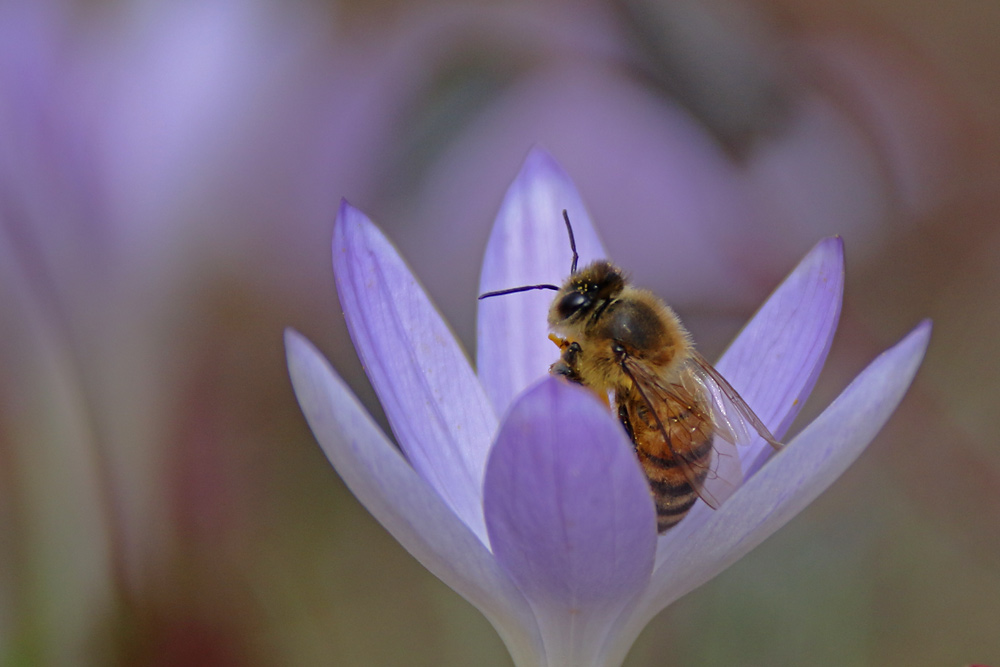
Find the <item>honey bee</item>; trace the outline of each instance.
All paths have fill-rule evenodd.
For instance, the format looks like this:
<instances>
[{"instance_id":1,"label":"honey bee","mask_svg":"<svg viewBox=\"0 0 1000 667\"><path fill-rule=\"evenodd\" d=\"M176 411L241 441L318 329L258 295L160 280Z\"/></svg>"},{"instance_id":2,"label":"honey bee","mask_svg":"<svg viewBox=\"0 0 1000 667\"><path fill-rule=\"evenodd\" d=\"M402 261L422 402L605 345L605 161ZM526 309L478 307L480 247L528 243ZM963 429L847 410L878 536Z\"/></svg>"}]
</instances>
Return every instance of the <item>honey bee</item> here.
<instances>
[{"instance_id":1,"label":"honey bee","mask_svg":"<svg viewBox=\"0 0 1000 667\"><path fill-rule=\"evenodd\" d=\"M647 478L656 507L658 532L662 534L684 519L699 497L715 510L742 484L742 471L735 445L749 443L752 429L777 450L782 447L738 393L694 348L691 338L674 312L651 292L631 285L622 270L605 260L598 260L577 271L578 255L568 213L563 211L573 256L570 274L562 286L546 284L522 286L483 294L479 299L537 289L557 290L548 313L550 337L561 349L560 359L551 365L550 372L587 387L608 404L612 394L618 417L630 439Z\"/></svg>"}]
</instances>

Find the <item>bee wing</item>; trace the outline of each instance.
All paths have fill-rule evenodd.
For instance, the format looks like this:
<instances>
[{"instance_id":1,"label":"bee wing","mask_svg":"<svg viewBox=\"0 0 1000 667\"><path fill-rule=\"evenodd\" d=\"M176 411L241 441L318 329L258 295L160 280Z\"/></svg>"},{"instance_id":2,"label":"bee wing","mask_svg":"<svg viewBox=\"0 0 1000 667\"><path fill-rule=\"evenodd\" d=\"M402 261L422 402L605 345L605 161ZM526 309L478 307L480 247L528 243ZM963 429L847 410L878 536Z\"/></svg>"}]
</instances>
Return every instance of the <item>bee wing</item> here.
<instances>
[{"instance_id":1,"label":"bee wing","mask_svg":"<svg viewBox=\"0 0 1000 667\"><path fill-rule=\"evenodd\" d=\"M704 393L700 385L692 387L681 384L665 382L644 364L626 356L621 362L625 372L632 379L638 394L656 420L667 447L690 485L709 506L716 510L742 484L743 476L739 457L732 442L713 434L712 454L708 464L709 472L704 478L697 473L706 463L697 461L697 456L692 454L692 440L680 442L671 437L663 422L684 419L683 413L691 406L705 405ZM703 421L703 428L709 428L709 424Z\"/></svg>"},{"instance_id":2,"label":"bee wing","mask_svg":"<svg viewBox=\"0 0 1000 667\"><path fill-rule=\"evenodd\" d=\"M681 373L682 381L685 387L694 392L705 396L710 403L711 415L717 434L731 443L738 445L748 444L752 440L751 428L775 449L780 450L783 446L774 436L726 379L697 351L692 350L690 358Z\"/></svg>"}]
</instances>

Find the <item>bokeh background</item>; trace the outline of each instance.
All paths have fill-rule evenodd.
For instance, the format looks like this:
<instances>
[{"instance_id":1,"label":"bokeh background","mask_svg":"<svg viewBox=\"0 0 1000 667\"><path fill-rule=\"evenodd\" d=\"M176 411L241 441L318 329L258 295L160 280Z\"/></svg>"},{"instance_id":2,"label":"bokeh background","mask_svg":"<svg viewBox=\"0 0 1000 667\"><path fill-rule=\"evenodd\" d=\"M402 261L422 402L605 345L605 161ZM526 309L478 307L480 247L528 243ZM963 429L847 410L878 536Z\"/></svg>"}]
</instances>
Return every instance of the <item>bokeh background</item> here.
<instances>
[{"instance_id":1,"label":"bokeh background","mask_svg":"<svg viewBox=\"0 0 1000 667\"><path fill-rule=\"evenodd\" d=\"M806 512L723 575L665 611L645 630L626 665L1000 665L1000 300L1000 6L993 2L940 3L929 0L657 0L497 1L365 0L1 0L0 5L0 665L323 665L510 666L499 638L476 610L419 566L355 501L323 458L296 406L284 367L282 328L292 325L318 344L377 416L379 412L342 322L329 263L329 239L340 196L371 215L395 241L469 350L473 340L478 264L499 201L531 145L544 145L574 178L615 260L676 307L708 357L715 357L777 282L820 237L844 236L848 269L844 314L827 369L802 418L815 414L876 354L928 315L936 320L932 346L916 384L892 422L856 465Z\"/></svg>"}]
</instances>

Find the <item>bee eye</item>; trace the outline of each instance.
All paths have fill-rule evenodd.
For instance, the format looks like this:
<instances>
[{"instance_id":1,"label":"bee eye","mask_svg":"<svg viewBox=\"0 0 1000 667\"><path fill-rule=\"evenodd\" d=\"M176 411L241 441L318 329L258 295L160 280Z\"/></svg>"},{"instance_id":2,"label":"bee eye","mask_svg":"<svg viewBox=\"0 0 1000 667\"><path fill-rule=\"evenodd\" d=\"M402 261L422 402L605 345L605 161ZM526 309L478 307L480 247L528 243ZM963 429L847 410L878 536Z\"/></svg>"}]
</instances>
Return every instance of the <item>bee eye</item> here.
<instances>
[{"instance_id":1,"label":"bee eye","mask_svg":"<svg viewBox=\"0 0 1000 667\"><path fill-rule=\"evenodd\" d=\"M570 292L561 299L558 306L558 314L563 319L567 319L586 307L590 304L591 300L587 295L579 292Z\"/></svg>"}]
</instances>

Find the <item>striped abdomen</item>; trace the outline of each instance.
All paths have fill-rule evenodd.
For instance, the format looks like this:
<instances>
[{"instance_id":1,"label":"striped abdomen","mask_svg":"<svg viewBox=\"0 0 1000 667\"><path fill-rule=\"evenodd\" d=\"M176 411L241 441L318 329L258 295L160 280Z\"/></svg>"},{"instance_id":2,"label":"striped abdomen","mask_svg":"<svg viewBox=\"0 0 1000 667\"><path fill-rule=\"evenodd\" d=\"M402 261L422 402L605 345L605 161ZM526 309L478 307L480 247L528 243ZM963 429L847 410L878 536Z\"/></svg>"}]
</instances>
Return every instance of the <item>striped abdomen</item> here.
<instances>
[{"instance_id":1,"label":"striped abdomen","mask_svg":"<svg viewBox=\"0 0 1000 667\"><path fill-rule=\"evenodd\" d=\"M638 458L648 479L656 507L658 532L663 533L681 521L698 499L698 493L709 473L713 452L713 434L712 423L702 408L697 405L684 405L672 400L655 403L655 416L637 392L631 391L617 397L618 415L634 444ZM684 460L678 463L677 457Z\"/></svg>"}]
</instances>

